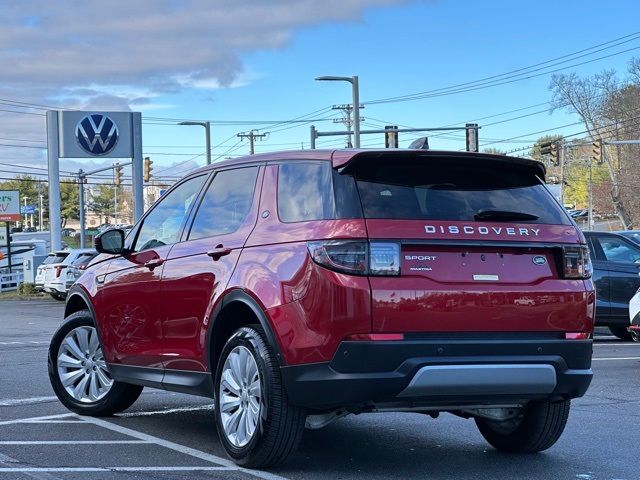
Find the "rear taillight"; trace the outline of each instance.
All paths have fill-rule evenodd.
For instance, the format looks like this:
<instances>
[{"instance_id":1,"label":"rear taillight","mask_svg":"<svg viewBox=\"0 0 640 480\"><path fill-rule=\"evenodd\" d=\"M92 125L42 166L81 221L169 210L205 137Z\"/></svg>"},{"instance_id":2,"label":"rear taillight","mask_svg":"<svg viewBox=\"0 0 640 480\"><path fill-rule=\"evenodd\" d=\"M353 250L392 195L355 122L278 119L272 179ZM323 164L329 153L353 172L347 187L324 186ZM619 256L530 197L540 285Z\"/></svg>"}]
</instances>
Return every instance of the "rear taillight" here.
<instances>
[{"instance_id":1,"label":"rear taillight","mask_svg":"<svg viewBox=\"0 0 640 480\"><path fill-rule=\"evenodd\" d=\"M563 247L563 277L569 279L586 279L591 277L592 273L592 266L588 247L584 245L579 246L567 246Z\"/></svg>"},{"instance_id":2,"label":"rear taillight","mask_svg":"<svg viewBox=\"0 0 640 480\"><path fill-rule=\"evenodd\" d=\"M63 268L62 266L56 266L55 269L55 277L58 278L59 278Z\"/></svg>"},{"instance_id":3,"label":"rear taillight","mask_svg":"<svg viewBox=\"0 0 640 480\"><path fill-rule=\"evenodd\" d=\"M396 276L400 274L400 244L392 242L375 242L344 240L333 240L329 241L316 241L307 243L308 249L312 259L318 264L331 270L354 275Z\"/></svg>"}]
</instances>

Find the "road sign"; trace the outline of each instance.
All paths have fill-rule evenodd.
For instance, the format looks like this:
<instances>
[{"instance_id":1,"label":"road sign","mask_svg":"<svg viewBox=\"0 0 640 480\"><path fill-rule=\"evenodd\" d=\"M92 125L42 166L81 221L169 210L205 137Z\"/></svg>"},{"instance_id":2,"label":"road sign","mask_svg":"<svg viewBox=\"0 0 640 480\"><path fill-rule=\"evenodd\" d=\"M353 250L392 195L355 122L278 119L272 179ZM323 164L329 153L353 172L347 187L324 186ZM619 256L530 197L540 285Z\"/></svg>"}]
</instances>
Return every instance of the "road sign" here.
<instances>
[{"instance_id":1,"label":"road sign","mask_svg":"<svg viewBox=\"0 0 640 480\"><path fill-rule=\"evenodd\" d=\"M20 221L21 219L20 208L19 191L0 190L0 221L9 222Z\"/></svg>"},{"instance_id":2,"label":"road sign","mask_svg":"<svg viewBox=\"0 0 640 480\"><path fill-rule=\"evenodd\" d=\"M20 213L23 215L31 214L35 214L37 210L37 209L36 205L24 205L20 207Z\"/></svg>"}]
</instances>

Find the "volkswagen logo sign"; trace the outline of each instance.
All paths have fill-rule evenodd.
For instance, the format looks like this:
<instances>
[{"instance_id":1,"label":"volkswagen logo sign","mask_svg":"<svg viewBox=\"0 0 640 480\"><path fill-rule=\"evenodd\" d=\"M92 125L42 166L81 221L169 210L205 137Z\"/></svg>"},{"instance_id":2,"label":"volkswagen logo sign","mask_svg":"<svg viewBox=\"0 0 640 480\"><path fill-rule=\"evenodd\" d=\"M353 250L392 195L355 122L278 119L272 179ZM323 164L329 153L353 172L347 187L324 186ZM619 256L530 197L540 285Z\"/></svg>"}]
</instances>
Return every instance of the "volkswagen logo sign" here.
<instances>
[{"instance_id":1,"label":"volkswagen logo sign","mask_svg":"<svg viewBox=\"0 0 640 480\"><path fill-rule=\"evenodd\" d=\"M545 257L541 255L536 255L538 256L534 256L532 260L534 264L539 265L545 265L546 263L546 259Z\"/></svg>"},{"instance_id":2,"label":"volkswagen logo sign","mask_svg":"<svg viewBox=\"0 0 640 480\"><path fill-rule=\"evenodd\" d=\"M78 142L82 149L90 154L98 156L105 155L112 151L118 141L119 134L117 126L110 117L104 114L91 114L84 117L77 125L75 134Z\"/></svg>"}]
</instances>

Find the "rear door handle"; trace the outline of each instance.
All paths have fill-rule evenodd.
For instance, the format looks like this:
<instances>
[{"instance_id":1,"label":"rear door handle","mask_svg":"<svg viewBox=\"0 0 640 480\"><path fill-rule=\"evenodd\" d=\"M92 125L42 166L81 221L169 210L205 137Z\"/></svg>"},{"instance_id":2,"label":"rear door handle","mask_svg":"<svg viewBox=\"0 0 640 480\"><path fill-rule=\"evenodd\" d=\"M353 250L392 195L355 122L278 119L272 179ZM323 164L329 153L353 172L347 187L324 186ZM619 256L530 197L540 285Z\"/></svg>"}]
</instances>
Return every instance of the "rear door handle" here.
<instances>
[{"instance_id":1,"label":"rear door handle","mask_svg":"<svg viewBox=\"0 0 640 480\"><path fill-rule=\"evenodd\" d=\"M157 267L162 265L164 262L164 260L160 258L156 259L154 259L147 262L143 265L146 267L151 271Z\"/></svg>"},{"instance_id":2,"label":"rear door handle","mask_svg":"<svg viewBox=\"0 0 640 480\"><path fill-rule=\"evenodd\" d=\"M221 245L217 245L215 249L212 250L207 252L208 257L209 256L215 261L219 260L222 256L226 256L232 252L231 248L224 247Z\"/></svg>"}]
</instances>

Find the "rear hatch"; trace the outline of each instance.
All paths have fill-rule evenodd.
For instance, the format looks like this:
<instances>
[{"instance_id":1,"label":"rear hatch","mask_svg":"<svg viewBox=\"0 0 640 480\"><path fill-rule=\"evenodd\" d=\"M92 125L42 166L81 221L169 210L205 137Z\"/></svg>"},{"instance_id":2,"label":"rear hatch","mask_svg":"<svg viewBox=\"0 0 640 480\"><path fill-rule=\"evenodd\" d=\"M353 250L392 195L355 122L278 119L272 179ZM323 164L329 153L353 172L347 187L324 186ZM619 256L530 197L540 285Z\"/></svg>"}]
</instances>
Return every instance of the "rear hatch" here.
<instances>
[{"instance_id":1,"label":"rear hatch","mask_svg":"<svg viewBox=\"0 0 640 480\"><path fill-rule=\"evenodd\" d=\"M52 260L48 261L46 266L45 273L44 281L49 282L54 280L60 276L62 269L67 267L63 264L65 260L69 254L69 252L55 252L55 255ZM50 258L48 256L47 260Z\"/></svg>"},{"instance_id":2,"label":"rear hatch","mask_svg":"<svg viewBox=\"0 0 640 480\"><path fill-rule=\"evenodd\" d=\"M355 178L365 218L370 244L370 264L388 262L397 255L401 267L398 276L371 275L373 332L534 332L591 331L591 303L583 277L576 269L590 267L576 263L586 262L583 238L542 182L544 171L540 163L483 155L444 155L401 152L358 156L341 171Z\"/></svg>"}]
</instances>

